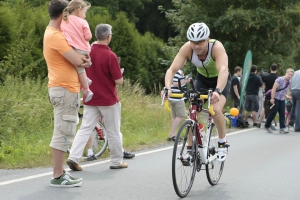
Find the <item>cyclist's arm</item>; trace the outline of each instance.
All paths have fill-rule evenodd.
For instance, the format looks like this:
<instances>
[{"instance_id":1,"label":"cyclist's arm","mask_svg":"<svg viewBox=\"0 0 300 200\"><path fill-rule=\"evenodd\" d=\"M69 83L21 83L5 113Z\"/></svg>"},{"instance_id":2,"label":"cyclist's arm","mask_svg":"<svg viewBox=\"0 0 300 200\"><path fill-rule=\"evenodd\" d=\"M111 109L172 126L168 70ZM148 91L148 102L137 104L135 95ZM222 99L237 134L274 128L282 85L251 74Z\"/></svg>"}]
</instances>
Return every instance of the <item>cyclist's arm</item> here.
<instances>
[{"instance_id":1,"label":"cyclist's arm","mask_svg":"<svg viewBox=\"0 0 300 200\"><path fill-rule=\"evenodd\" d=\"M175 74L179 69L183 67L188 57L189 53L190 51L191 53L191 48L188 42L182 46L177 54L174 59L170 67L167 71L165 77L165 87L169 89L171 89L172 81L173 83L173 78Z\"/></svg>"},{"instance_id":2,"label":"cyclist's arm","mask_svg":"<svg viewBox=\"0 0 300 200\"><path fill-rule=\"evenodd\" d=\"M190 82L190 78L184 78L186 79L177 80L180 81L181 85L185 84ZM173 82L173 86L175 87L178 87L179 83L178 85L178 82Z\"/></svg>"},{"instance_id":3,"label":"cyclist's arm","mask_svg":"<svg viewBox=\"0 0 300 200\"><path fill-rule=\"evenodd\" d=\"M212 51L212 55L214 59L215 61L216 59L216 66L219 73L217 84L216 88L218 88L222 90L225 88L228 78L228 57L224 47L222 43L218 41L216 41Z\"/></svg>"}]
</instances>

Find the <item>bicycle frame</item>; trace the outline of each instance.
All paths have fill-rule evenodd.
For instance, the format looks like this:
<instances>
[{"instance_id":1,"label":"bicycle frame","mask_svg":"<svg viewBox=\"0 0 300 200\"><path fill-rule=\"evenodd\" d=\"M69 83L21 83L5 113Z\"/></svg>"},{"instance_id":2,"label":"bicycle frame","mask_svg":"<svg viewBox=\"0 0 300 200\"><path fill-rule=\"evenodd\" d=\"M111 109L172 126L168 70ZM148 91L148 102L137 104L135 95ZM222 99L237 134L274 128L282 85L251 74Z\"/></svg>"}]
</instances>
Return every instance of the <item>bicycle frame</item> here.
<instances>
[{"instance_id":1,"label":"bicycle frame","mask_svg":"<svg viewBox=\"0 0 300 200\"><path fill-rule=\"evenodd\" d=\"M201 164L207 164L211 162L212 160L216 159L216 154L213 158L207 159L208 145L210 134L209 134L211 130L214 125L212 114L214 114L213 111L212 107L210 104L210 97L212 94L212 90L208 90L208 95L200 95L200 99L204 100L205 99L209 100L208 101L208 107L209 108L205 109L200 108L197 104L193 104L193 101L190 101L192 105L190 105L190 108L188 120L192 120L194 129L193 140L196 140L198 144L195 152L199 151L201 159ZM200 113L206 113L208 116L208 120L207 127L205 132L206 133L202 135L198 134L199 130L198 125L199 125L198 118L198 114Z\"/></svg>"}]
</instances>

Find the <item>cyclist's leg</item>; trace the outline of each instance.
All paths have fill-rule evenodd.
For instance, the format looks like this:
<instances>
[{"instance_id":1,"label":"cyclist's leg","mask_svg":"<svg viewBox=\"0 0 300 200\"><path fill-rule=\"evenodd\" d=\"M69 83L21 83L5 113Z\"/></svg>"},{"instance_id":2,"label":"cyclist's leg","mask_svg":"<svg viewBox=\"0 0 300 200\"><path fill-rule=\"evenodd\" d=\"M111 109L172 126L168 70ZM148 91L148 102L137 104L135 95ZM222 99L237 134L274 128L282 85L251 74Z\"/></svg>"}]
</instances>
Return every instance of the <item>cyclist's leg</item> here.
<instances>
[{"instance_id":1,"label":"cyclist's leg","mask_svg":"<svg viewBox=\"0 0 300 200\"><path fill-rule=\"evenodd\" d=\"M217 157L219 161L224 161L226 158L227 154L228 146L226 138L226 128L223 113L223 108L226 102L230 89L230 81L228 80L226 85L224 89L223 90L222 94L220 97L220 101L214 104L214 107L215 115L213 116L214 122L218 131L219 137L218 145L219 145L218 151L218 155Z\"/></svg>"}]
</instances>

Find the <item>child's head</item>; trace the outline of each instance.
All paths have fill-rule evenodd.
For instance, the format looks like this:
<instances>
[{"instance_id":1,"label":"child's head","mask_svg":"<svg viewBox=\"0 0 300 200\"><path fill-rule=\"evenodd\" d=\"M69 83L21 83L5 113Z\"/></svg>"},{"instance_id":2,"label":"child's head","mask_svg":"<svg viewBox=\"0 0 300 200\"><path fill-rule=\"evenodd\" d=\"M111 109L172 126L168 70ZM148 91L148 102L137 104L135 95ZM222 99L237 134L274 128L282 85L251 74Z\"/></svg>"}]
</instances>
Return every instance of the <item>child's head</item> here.
<instances>
[{"instance_id":1,"label":"child's head","mask_svg":"<svg viewBox=\"0 0 300 200\"><path fill-rule=\"evenodd\" d=\"M91 4L86 1L82 0L72 0L65 9L63 15L63 20L67 21L68 19L68 15L74 15L84 19L86 16L85 14L87 10L91 7Z\"/></svg>"}]
</instances>

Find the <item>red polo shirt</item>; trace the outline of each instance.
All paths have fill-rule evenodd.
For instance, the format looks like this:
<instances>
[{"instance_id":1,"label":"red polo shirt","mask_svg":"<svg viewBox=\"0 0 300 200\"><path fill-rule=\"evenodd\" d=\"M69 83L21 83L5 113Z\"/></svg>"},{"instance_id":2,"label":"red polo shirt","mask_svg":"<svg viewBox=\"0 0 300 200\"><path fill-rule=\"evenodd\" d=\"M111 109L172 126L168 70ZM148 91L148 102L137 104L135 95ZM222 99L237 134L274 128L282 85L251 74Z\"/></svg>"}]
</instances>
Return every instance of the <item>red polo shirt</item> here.
<instances>
[{"instance_id":1,"label":"red polo shirt","mask_svg":"<svg viewBox=\"0 0 300 200\"><path fill-rule=\"evenodd\" d=\"M122 76L120 68L116 54L110 50L110 48L106 45L97 44L93 44L91 48L90 56L91 58L92 66L86 69L87 76L92 80L92 84L89 86L91 90L94 94L91 100L84 104L86 105L95 106L110 106L116 104L119 100L117 94L115 80L122 78Z\"/></svg>"}]
</instances>

